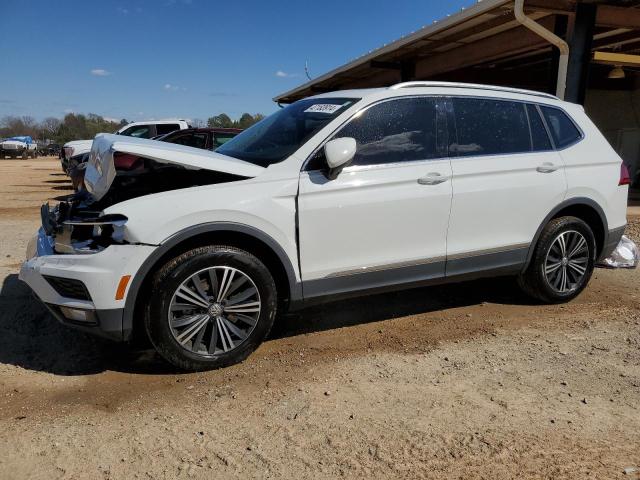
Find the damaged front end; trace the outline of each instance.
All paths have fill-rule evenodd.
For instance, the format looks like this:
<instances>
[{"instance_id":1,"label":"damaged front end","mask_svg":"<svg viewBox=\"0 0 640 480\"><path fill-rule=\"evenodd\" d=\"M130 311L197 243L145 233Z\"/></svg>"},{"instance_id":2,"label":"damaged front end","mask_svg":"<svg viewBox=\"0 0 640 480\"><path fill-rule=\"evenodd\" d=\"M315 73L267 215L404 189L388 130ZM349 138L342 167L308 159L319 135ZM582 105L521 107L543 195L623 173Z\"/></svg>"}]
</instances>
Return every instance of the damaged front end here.
<instances>
[{"instance_id":1,"label":"damaged front end","mask_svg":"<svg viewBox=\"0 0 640 480\"><path fill-rule=\"evenodd\" d=\"M125 232L127 217L117 213L104 214L105 210L116 204L139 197L168 191L241 180L254 177L263 172L264 168L247 162L213 152L180 145L108 134L100 134L94 139L90 153L85 165L83 178L84 188L52 208L47 203L41 207L42 227L49 245L40 245L39 248L51 249L51 253L68 254L96 253L113 244L127 245Z\"/></svg>"},{"instance_id":2,"label":"damaged front end","mask_svg":"<svg viewBox=\"0 0 640 480\"><path fill-rule=\"evenodd\" d=\"M119 214L110 214L104 215L100 212L90 209L83 203L72 198L71 201L62 202L52 208L47 204L42 205L41 212L42 228L48 240L52 253L65 254L85 254L96 253L103 250L114 243L122 245L128 243L123 239L124 227L127 221L127 217Z\"/></svg>"}]
</instances>

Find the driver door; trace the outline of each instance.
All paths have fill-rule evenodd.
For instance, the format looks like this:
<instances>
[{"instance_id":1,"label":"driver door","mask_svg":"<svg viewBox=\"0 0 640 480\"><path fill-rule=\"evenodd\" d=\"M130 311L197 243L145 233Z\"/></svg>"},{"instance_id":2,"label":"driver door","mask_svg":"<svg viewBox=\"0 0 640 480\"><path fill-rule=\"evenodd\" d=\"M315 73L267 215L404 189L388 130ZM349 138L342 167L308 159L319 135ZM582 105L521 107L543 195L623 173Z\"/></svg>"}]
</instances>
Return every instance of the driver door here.
<instances>
[{"instance_id":1,"label":"driver door","mask_svg":"<svg viewBox=\"0 0 640 480\"><path fill-rule=\"evenodd\" d=\"M352 137L357 141L357 151L351 163L333 180L327 180L322 148L300 175L298 206L301 273L305 298L423 281L444 276L447 232L452 195L450 162L446 154L447 137L446 120L440 100L434 97L403 97L377 103L356 114L333 138Z\"/></svg>"}]
</instances>

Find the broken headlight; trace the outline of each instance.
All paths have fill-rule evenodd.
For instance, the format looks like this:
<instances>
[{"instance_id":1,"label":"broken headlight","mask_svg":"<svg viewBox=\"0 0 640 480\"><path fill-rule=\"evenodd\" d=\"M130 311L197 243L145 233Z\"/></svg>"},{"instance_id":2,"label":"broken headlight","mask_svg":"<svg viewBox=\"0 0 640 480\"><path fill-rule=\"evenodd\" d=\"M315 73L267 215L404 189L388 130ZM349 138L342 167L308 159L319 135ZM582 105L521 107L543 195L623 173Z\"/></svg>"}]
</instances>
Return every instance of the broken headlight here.
<instances>
[{"instance_id":1,"label":"broken headlight","mask_svg":"<svg viewBox=\"0 0 640 480\"><path fill-rule=\"evenodd\" d=\"M58 253L95 253L113 244L124 244L124 227L127 221L127 217L120 214L106 214L82 208L76 208L68 202L62 202L51 210L48 204L43 205L41 212L42 224L44 231L55 240L54 251Z\"/></svg>"}]
</instances>

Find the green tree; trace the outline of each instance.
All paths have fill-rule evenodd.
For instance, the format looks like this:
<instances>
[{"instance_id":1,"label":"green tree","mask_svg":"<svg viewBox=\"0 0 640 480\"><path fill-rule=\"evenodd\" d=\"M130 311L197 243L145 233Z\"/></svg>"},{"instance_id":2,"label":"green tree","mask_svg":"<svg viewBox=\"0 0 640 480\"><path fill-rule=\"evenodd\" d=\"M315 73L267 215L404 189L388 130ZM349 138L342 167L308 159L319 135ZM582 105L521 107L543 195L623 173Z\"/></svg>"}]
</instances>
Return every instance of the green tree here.
<instances>
[{"instance_id":1,"label":"green tree","mask_svg":"<svg viewBox=\"0 0 640 480\"><path fill-rule=\"evenodd\" d=\"M216 127L221 128L229 128L234 127L234 123L228 115L224 113L208 118L207 125L212 128Z\"/></svg>"}]
</instances>

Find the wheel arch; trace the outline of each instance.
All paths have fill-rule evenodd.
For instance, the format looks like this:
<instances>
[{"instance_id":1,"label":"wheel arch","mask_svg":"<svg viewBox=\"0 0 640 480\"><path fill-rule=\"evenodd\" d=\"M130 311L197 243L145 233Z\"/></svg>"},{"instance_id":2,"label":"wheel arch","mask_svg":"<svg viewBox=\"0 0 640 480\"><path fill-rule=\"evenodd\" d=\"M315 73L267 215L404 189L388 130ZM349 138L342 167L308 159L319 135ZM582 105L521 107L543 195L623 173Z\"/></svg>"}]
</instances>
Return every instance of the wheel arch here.
<instances>
[{"instance_id":1,"label":"wheel arch","mask_svg":"<svg viewBox=\"0 0 640 480\"><path fill-rule=\"evenodd\" d=\"M297 279L293 264L284 250L272 237L257 228L243 224L228 222L216 222L193 226L185 229L167 239L147 258L138 271L133 280L126 298L122 322L124 339L129 339L141 322L143 314L143 300L148 293L149 281L155 271L163 265L168 259L193 248L214 243L230 245L246 250L261 259L273 274L280 296L284 292L284 301L290 305L302 300L302 285Z\"/></svg>"},{"instance_id":2,"label":"wheel arch","mask_svg":"<svg viewBox=\"0 0 640 480\"><path fill-rule=\"evenodd\" d=\"M526 261L522 270L524 273L530 262L543 229L553 219L565 216L574 216L586 222L593 232L596 240L597 253L596 258L598 258L607 242L609 232L607 219L603 209L598 203L591 199L586 197L578 197L566 200L555 207L545 218L539 226L536 232L528 251Z\"/></svg>"}]
</instances>

